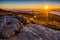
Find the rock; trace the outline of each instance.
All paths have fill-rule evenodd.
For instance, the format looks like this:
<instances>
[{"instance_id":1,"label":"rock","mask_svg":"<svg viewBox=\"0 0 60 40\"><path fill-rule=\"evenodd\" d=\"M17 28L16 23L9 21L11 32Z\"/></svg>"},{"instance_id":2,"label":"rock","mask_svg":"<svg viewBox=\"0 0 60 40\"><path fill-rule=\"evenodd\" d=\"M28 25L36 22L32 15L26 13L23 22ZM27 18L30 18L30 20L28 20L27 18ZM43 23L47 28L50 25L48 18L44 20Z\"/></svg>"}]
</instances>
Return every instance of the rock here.
<instances>
[{"instance_id":1,"label":"rock","mask_svg":"<svg viewBox=\"0 0 60 40\"><path fill-rule=\"evenodd\" d=\"M1 34L0 39L1 37L1 36L5 38L9 38L15 35L15 32L20 31L21 28L22 30L22 26L21 22L11 16L3 16L1 17L0 18L0 36Z\"/></svg>"},{"instance_id":2,"label":"rock","mask_svg":"<svg viewBox=\"0 0 60 40\"><path fill-rule=\"evenodd\" d=\"M43 25L31 24L33 23L30 24L25 24L25 22L21 21L23 20L25 20L19 17L17 19L15 16L15 18L12 16L1 16L0 19L0 40L56 40L60 40L60 31L56 30L46 27L42 26ZM23 25L24 23L25 25ZM19 20L19 18L20 18L20 19ZM22 29L22 27L23 27L23 28ZM3 39L3 38L4 38L5 39Z\"/></svg>"},{"instance_id":3,"label":"rock","mask_svg":"<svg viewBox=\"0 0 60 40\"><path fill-rule=\"evenodd\" d=\"M49 28L39 25L33 24L29 24L25 26L24 25L23 31L15 36L7 40L60 40L60 36L58 35L60 35L60 31L59 31Z\"/></svg>"}]
</instances>

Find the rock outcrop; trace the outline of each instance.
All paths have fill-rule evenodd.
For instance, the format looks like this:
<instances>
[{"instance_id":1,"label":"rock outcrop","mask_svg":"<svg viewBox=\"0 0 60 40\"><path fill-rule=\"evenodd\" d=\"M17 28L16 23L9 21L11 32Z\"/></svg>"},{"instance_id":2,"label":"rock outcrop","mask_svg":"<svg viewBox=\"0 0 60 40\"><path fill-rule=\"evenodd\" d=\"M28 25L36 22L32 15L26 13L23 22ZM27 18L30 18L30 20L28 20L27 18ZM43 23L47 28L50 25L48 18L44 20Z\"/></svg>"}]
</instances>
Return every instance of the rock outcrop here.
<instances>
[{"instance_id":1,"label":"rock outcrop","mask_svg":"<svg viewBox=\"0 0 60 40\"><path fill-rule=\"evenodd\" d=\"M40 25L33 24L29 24L23 27L23 31L20 33L9 39L7 40L60 40L60 31L59 31L45 27Z\"/></svg>"}]
</instances>

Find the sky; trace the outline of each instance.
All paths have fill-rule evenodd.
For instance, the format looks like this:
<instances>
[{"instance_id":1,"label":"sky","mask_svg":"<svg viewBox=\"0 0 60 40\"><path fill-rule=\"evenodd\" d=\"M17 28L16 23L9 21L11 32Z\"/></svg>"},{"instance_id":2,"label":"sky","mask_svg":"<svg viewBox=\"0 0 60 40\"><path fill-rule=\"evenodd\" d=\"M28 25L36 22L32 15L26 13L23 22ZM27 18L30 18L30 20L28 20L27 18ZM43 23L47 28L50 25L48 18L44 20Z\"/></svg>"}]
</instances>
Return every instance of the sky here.
<instances>
[{"instance_id":1,"label":"sky","mask_svg":"<svg viewBox=\"0 0 60 40\"><path fill-rule=\"evenodd\" d=\"M56 7L60 8L60 0L0 0L0 8L1 8L5 9L3 8L8 9L35 9L44 8L45 5L46 7L46 5L53 8L58 8Z\"/></svg>"}]
</instances>

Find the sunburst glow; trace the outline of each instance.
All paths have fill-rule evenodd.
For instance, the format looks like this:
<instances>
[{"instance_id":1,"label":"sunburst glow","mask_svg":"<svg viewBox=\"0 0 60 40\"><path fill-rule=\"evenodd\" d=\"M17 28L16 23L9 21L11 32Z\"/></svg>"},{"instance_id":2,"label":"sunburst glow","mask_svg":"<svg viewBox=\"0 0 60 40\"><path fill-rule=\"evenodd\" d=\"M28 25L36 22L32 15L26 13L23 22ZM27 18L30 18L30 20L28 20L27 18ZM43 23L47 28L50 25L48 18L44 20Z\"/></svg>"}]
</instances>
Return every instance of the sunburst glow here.
<instances>
[{"instance_id":1,"label":"sunburst glow","mask_svg":"<svg viewBox=\"0 0 60 40\"><path fill-rule=\"evenodd\" d=\"M47 9L49 8L47 4L44 9L48 10Z\"/></svg>"}]
</instances>

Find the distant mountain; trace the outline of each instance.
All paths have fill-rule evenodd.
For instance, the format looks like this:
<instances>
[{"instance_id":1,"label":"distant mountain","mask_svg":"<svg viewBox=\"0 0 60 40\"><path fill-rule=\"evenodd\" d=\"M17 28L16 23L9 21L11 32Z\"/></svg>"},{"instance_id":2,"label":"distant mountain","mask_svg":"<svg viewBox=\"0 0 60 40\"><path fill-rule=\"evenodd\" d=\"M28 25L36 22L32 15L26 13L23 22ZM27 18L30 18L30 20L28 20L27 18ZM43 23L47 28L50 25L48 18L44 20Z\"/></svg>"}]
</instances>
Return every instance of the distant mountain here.
<instances>
[{"instance_id":1,"label":"distant mountain","mask_svg":"<svg viewBox=\"0 0 60 40\"><path fill-rule=\"evenodd\" d=\"M12 14L16 12L14 12L8 10L0 9L0 15Z\"/></svg>"},{"instance_id":2,"label":"distant mountain","mask_svg":"<svg viewBox=\"0 0 60 40\"><path fill-rule=\"evenodd\" d=\"M0 13L1 12L6 10L0 9Z\"/></svg>"}]
</instances>

